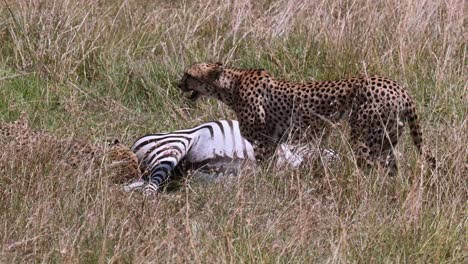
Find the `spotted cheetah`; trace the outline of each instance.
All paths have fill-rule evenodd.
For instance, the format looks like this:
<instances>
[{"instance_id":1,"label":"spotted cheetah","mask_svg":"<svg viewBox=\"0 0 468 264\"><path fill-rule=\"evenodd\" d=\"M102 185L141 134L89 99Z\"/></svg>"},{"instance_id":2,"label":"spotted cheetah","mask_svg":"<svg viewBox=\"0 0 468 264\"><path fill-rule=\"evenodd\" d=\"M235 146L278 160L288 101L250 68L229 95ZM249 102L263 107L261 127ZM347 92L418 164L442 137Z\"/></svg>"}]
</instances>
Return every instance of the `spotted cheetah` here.
<instances>
[{"instance_id":1,"label":"spotted cheetah","mask_svg":"<svg viewBox=\"0 0 468 264\"><path fill-rule=\"evenodd\" d=\"M107 162L107 166L110 176L111 182L118 184L124 184L142 178L142 173L139 167L139 162L136 155L127 145L121 144L118 140L114 140L114 143L110 144L110 148L106 148L105 155Z\"/></svg>"},{"instance_id":2,"label":"spotted cheetah","mask_svg":"<svg viewBox=\"0 0 468 264\"><path fill-rule=\"evenodd\" d=\"M402 133L405 123L409 124L413 141L419 153L434 162L430 154L423 148L422 135L414 102L406 89L391 79L375 76L366 76L334 81L314 81L307 83L297 83L276 79L263 69L243 69L224 66L220 63L196 63L186 68L178 87L184 92L191 92L191 99L195 100L201 96L213 97L221 101L234 110L239 120L242 135L255 144L255 155L258 160L263 160L271 156L276 146L290 136L293 141L305 138L309 142L313 142L328 135L331 127L341 121L347 121L350 127L350 141L359 166L375 165L382 166L393 172L398 170L393 149Z\"/></svg>"},{"instance_id":3,"label":"spotted cheetah","mask_svg":"<svg viewBox=\"0 0 468 264\"><path fill-rule=\"evenodd\" d=\"M133 179L137 179L141 176L138 166L138 161L135 154L131 151L129 147L122 145L119 141L115 141L110 144L94 144L82 139L70 138L62 138L44 131L35 131L29 127L28 118L27 113L22 113L19 119L10 123L0 123L0 149L4 151L11 151L7 155L25 150L32 151L44 151L52 152L54 157L58 158L59 163L76 168L78 166L84 166L94 168L100 169L102 160L111 181L115 183L123 183Z\"/></svg>"}]
</instances>

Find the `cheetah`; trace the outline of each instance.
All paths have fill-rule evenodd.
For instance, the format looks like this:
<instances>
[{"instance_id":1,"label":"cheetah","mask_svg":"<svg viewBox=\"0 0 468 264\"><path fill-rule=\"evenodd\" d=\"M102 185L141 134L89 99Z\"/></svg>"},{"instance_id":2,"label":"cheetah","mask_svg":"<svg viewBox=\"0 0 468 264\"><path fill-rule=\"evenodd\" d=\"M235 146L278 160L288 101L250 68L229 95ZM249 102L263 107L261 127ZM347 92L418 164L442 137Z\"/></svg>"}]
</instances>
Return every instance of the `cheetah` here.
<instances>
[{"instance_id":1,"label":"cheetah","mask_svg":"<svg viewBox=\"0 0 468 264\"><path fill-rule=\"evenodd\" d=\"M28 121L28 114L22 113L19 119L10 123L0 123L0 149L9 155L23 151L38 151L41 153L45 151L53 153L53 156L58 158L57 161L63 165L74 168L81 166L98 169L105 168L111 182L118 184L124 183L134 179L138 179L141 175L136 155L126 146L115 140L111 142L100 144L94 144L82 139L72 138L61 138L53 134L43 131L37 131L30 128ZM100 166L102 161L104 161L104 167Z\"/></svg>"},{"instance_id":2,"label":"cheetah","mask_svg":"<svg viewBox=\"0 0 468 264\"><path fill-rule=\"evenodd\" d=\"M277 79L263 69L246 69L227 67L220 63L202 63L193 64L185 69L183 76L178 85L182 92L191 92L190 99L195 100L203 96L212 97L223 102L235 112L239 120L242 135L255 145L255 155L257 160L264 160L272 156L277 145L289 137L293 142L304 138L308 142L317 142L321 138L326 138L333 126L346 120L350 128L350 142L359 167L382 166L394 174L398 169L393 151L406 123L408 123L413 141L419 153L427 158L433 166L435 160L423 146L422 135L414 102L407 90L393 80L377 76L365 76L333 81L314 81L306 83L300 83Z\"/></svg>"}]
</instances>

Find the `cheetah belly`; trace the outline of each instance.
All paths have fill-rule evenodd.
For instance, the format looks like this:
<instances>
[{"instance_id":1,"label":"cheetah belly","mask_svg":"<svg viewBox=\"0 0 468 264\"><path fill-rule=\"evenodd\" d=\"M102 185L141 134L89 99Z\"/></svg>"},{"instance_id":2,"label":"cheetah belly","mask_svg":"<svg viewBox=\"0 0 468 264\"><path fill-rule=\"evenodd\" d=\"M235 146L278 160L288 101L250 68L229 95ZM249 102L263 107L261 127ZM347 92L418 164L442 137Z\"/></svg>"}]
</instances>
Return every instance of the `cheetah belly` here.
<instances>
[{"instance_id":1,"label":"cheetah belly","mask_svg":"<svg viewBox=\"0 0 468 264\"><path fill-rule=\"evenodd\" d=\"M266 126L267 134L271 135L276 142L284 142L289 139L300 140L306 133L309 137L313 135L314 138L320 136L324 128L325 128L331 123L328 112L320 111L314 107L307 109L304 105L299 105L293 108L291 108L284 111L277 111L273 108L268 109L268 112L266 120Z\"/></svg>"}]
</instances>

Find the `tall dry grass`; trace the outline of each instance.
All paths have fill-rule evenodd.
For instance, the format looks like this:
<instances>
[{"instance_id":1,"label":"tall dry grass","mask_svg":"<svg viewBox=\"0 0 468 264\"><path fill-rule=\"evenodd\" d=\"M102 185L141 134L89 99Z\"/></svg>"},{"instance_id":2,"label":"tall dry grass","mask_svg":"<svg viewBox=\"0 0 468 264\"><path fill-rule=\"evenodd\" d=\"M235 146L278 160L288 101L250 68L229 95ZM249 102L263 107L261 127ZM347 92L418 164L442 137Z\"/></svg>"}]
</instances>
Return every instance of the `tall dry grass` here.
<instances>
[{"instance_id":1,"label":"tall dry grass","mask_svg":"<svg viewBox=\"0 0 468 264\"><path fill-rule=\"evenodd\" d=\"M244 67L262 67L283 78L298 80L342 78L360 73L381 74L392 78L407 86L417 101L426 140L438 159L441 168L433 172L421 167L409 140L401 139L400 174L392 179L374 172L358 173L350 157L344 140L338 133L333 145L345 161L332 170L313 163L302 170L278 172L269 170L248 172L223 183L209 185L187 180L177 192L164 192L150 202L137 195L128 195L108 180L106 167L91 168L86 162L73 169L60 166L63 157L52 155L54 146L45 146L19 152L4 148L0 149L0 245L0 262L328 262L335 263L442 262L461 263L467 259L467 141L467 6L463 0L405 1L241 1L138 1L80 0L76 1L2 0L0 7L0 116L3 121L14 120L22 110L28 112L33 126L66 137L78 136L98 143L109 137L117 137L128 143L144 133L182 128L212 119L234 117L223 105L210 101L193 105L183 100L174 85L184 67L195 61L211 60Z\"/></svg>"}]
</instances>

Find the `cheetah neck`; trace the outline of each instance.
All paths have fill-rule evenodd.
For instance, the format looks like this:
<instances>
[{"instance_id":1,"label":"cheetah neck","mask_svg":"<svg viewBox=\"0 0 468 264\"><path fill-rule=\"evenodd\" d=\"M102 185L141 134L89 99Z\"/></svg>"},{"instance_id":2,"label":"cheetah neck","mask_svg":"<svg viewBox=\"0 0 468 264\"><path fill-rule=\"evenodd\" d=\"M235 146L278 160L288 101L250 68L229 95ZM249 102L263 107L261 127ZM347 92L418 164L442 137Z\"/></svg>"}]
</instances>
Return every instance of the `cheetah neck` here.
<instances>
[{"instance_id":1,"label":"cheetah neck","mask_svg":"<svg viewBox=\"0 0 468 264\"><path fill-rule=\"evenodd\" d=\"M235 69L226 68L223 72L219 77L213 84L214 90L211 96L221 101L232 108L236 104L237 92L238 89L237 86L240 76L241 78L241 73Z\"/></svg>"}]
</instances>

